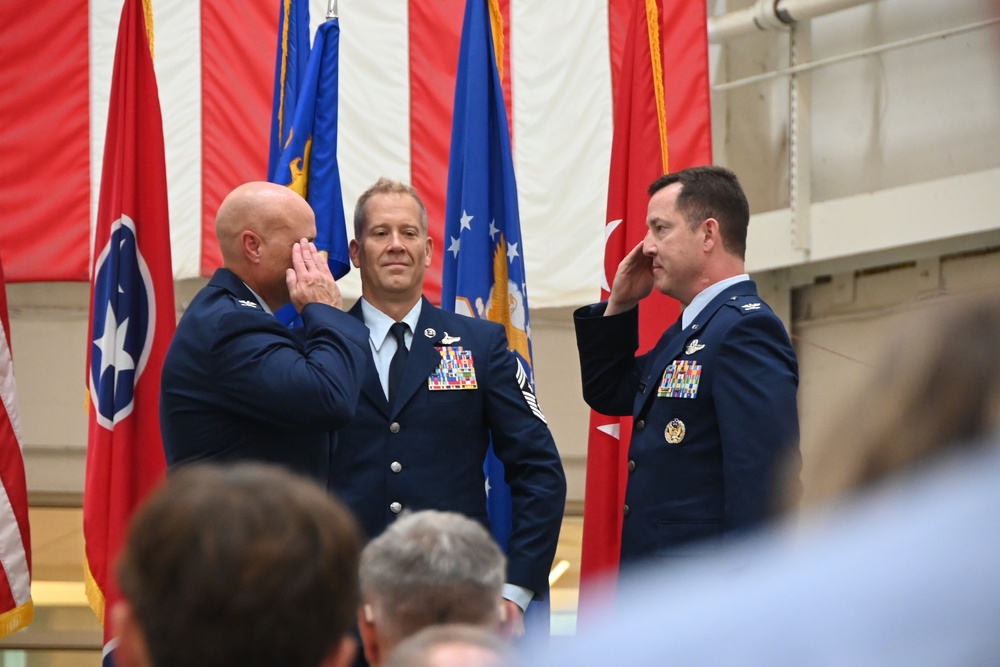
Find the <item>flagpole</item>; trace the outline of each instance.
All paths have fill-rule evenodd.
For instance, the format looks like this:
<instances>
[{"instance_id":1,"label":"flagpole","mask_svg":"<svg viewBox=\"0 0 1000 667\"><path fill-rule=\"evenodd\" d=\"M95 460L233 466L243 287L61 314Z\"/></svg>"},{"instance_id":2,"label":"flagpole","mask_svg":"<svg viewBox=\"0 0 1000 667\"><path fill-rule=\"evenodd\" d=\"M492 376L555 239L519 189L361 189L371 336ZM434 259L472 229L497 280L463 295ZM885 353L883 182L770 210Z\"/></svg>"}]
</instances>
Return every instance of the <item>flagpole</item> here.
<instances>
[{"instance_id":1,"label":"flagpole","mask_svg":"<svg viewBox=\"0 0 1000 667\"><path fill-rule=\"evenodd\" d=\"M338 13L338 0L329 0L328 6L328 10L326 16L327 20L339 18Z\"/></svg>"}]
</instances>

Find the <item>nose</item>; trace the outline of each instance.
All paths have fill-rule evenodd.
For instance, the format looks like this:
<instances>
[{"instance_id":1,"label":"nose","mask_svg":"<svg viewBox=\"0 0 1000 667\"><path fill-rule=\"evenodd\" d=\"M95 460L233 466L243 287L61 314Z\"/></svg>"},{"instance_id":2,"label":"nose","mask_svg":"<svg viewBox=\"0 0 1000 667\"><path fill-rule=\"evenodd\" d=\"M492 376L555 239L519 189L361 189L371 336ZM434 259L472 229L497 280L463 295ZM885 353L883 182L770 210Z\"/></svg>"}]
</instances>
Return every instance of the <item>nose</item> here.
<instances>
[{"instance_id":1,"label":"nose","mask_svg":"<svg viewBox=\"0 0 1000 667\"><path fill-rule=\"evenodd\" d=\"M402 250L404 247L401 236L398 232L394 232L390 234L389 250Z\"/></svg>"},{"instance_id":2,"label":"nose","mask_svg":"<svg viewBox=\"0 0 1000 667\"><path fill-rule=\"evenodd\" d=\"M652 235L652 230L647 230L643 240L642 251L644 255L652 257L656 255L656 250L655 241Z\"/></svg>"}]
</instances>

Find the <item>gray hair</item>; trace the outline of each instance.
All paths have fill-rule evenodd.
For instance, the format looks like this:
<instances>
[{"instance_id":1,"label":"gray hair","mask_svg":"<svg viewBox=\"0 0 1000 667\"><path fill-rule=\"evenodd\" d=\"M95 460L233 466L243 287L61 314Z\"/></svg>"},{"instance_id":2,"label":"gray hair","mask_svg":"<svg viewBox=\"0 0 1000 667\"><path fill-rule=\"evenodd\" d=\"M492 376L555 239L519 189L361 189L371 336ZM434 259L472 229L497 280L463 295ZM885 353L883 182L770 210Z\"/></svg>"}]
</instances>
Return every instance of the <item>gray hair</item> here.
<instances>
[{"instance_id":1,"label":"gray hair","mask_svg":"<svg viewBox=\"0 0 1000 667\"><path fill-rule=\"evenodd\" d=\"M449 663L444 659L434 652L450 646L481 650L477 659L466 654L462 663L467 667L485 667L506 664L510 656L509 646L495 633L480 627L461 624L446 624L426 628L407 638L396 647L390 655L384 667L436 667ZM469 658L475 661L470 663Z\"/></svg>"},{"instance_id":2,"label":"gray hair","mask_svg":"<svg viewBox=\"0 0 1000 667\"><path fill-rule=\"evenodd\" d=\"M365 547L360 558L359 577L363 601L371 606L383 631L400 639L428 626L446 623L464 623L492 627L498 623L502 587L505 580L506 558L484 526L458 513L427 510L404 515Z\"/></svg>"}]
</instances>

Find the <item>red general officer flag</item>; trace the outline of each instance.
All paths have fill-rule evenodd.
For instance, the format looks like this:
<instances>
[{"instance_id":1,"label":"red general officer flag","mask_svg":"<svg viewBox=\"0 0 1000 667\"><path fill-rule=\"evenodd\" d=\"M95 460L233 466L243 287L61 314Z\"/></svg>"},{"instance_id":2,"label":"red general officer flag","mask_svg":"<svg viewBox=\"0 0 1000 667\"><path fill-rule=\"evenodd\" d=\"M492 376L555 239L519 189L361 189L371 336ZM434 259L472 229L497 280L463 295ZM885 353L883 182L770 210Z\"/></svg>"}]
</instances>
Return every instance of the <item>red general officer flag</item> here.
<instances>
[{"instance_id":1,"label":"red general officer flag","mask_svg":"<svg viewBox=\"0 0 1000 667\"><path fill-rule=\"evenodd\" d=\"M2 404L0 411L0 638L5 637L29 624L33 617L33 603L31 597L31 555L26 482L19 433L19 421L10 342L8 312L2 263L0 263L0 384L0 400Z\"/></svg>"},{"instance_id":2,"label":"red general officer flag","mask_svg":"<svg viewBox=\"0 0 1000 667\"><path fill-rule=\"evenodd\" d=\"M614 124L605 237L605 277L601 298L606 299L619 262L646 234L647 188L656 179L667 172L711 163L711 133L707 57L706 4L685 0L629 0L609 3L610 26L623 24L620 12L631 11L620 64L613 63L613 71L618 71L614 99ZM618 570L631 419L605 416L592 411L587 463L581 569L581 608L587 604ZM679 317L680 305L656 291L640 304L640 351L651 349L665 329ZM611 35L613 53L617 35Z\"/></svg>"},{"instance_id":3,"label":"red general officer flag","mask_svg":"<svg viewBox=\"0 0 1000 667\"><path fill-rule=\"evenodd\" d=\"M175 324L162 123L150 45L151 9L144 0L125 0L121 18L114 65L94 248L88 348L89 428L83 520L84 526L87 596L100 620L118 597L113 568L133 510L164 475L165 465L158 418L158 393L162 364ZM106 651L110 628L105 624Z\"/></svg>"}]
</instances>

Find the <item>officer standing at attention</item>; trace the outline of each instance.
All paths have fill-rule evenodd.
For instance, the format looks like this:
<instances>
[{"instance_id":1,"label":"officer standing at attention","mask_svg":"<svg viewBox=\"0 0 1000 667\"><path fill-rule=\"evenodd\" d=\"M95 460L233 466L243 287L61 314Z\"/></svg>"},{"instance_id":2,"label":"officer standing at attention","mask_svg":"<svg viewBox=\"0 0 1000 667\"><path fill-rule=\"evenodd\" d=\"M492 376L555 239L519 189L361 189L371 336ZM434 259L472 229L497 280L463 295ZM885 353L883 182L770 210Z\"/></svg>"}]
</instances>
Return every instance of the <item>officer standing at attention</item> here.
<instances>
[{"instance_id":1,"label":"officer standing at attention","mask_svg":"<svg viewBox=\"0 0 1000 667\"><path fill-rule=\"evenodd\" d=\"M603 415L633 416L621 549L622 565L650 557L683 558L698 550L697 542L758 524L773 510L783 465L798 458L797 361L783 323L758 295L744 268L749 211L748 201L734 173L721 167L704 166L665 175L650 185L646 237L620 262L608 301L576 310L575 321L585 401ZM648 353L638 356L638 303L655 289L681 302L682 314Z\"/></svg>"},{"instance_id":2,"label":"officer standing at attention","mask_svg":"<svg viewBox=\"0 0 1000 667\"><path fill-rule=\"evenodd\" d=\"M431 509L461 513L488 526L483 462L491 439L497 457L503 462L512 500L512 525L508 548L507 581L503 591L510 634L523 633L522 614L532 598L546 596L548 576L557 545L566 494L565 476L555 443L508 342L503 325L441 310L421 296L424 274L431 261L432 239L428 236L426 210L412 187L382 178L359 197L354 216L355 237L350 246L352 264L360 269L363 296L349 312L370 329L370 349L355 418L338 431L338 441L331 463L331 488L357 515L369 538L375 538L404 510Z\"/></svg>"}]
</instances>

